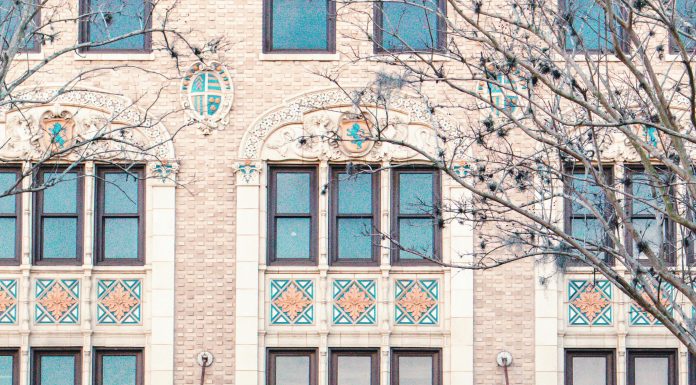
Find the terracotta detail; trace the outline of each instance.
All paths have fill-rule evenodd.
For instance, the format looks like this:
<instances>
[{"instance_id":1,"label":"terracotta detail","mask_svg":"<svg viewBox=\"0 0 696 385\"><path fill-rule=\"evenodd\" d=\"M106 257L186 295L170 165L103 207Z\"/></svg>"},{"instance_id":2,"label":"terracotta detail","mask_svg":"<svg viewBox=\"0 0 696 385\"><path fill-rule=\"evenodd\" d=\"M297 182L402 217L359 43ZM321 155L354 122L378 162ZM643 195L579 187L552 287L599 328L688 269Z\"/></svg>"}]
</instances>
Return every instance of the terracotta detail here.
<instances>
[{"instance_id":1,"label":"terracotta detail","mask_svg":"<svg viewBox=\"0 0 696 385\"><path fill-rule=\"evenodd\" d=\"M273 302L277 306L293 320L311 303L311 300L307 299L303 292L298 291L295 285L291 285L283 294Z\"/></svg>"},{"instance_id":2,"label":"terracotta detail","mask_svg":"<svg viewBox=\"0 0 696 385\"><path fill-rule=\"evenodd\" d=\"M412 314L417 321L421 318L422 314L427 312L430 308L436 304L436 301L430 298L427 293L421 290L419 286L415 286L412 290L399 300L398 304Z\"/></svg>"},{"instance_id":3,"label":"terracotta detail","mask_svg":"<svg viewBox=\"0 0 696 385\"><path fill-rule=\"evenodd\" d=\"M59 319L77 302L68 292L58 285L54 285L54 287L42 298L38 301L55 319Z\"/></svg>"},{"instance_id":4,"label":"terracotta detail","mask_svg":"<svg viewBox=\"0 0 696 385\"><path fill-rule=\"evenodd\" d=\"M590 286L587 290L580 294L581 295L572 302L587 318L591 323L609 303L594 286Z\"/></svg>"},{"instance_id":5,"label":"terracotta detail","mask_svg":"<svg viewBox=\"0 0 696 385\"><path fill-rule=\"evenodd\" d=\"M138 300L131 295L128 291L124 289L122 285L119 285L102 300L102 304L111 312L116 316L119 321L136 305L138 304Z\"/></svg>"},{"instance_id":6,"label":"terracotta detail","mask_svg":"<svg viewBox=\"0 0 696 385\"><path fill-rule=\"evenodd\" d=\"M365 293L357 288L356 286L352 286L350 290L336 303L340 306L347 312L348 312L353 320L357 320L364 311L373 304L373 300L367 297Z\"/></svg>"}]
</instances>

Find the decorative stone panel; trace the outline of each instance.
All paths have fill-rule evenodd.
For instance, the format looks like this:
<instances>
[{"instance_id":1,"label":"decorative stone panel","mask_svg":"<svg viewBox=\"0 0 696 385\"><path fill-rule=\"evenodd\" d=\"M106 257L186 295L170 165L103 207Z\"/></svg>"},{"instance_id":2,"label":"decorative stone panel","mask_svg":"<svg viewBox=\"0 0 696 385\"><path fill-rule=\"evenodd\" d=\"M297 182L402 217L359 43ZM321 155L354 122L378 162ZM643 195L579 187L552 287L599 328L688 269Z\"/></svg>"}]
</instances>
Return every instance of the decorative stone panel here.
<instances>
[{"instance_id":1,"label":"decorative stone panel","mask_svg":"<svg viewBox=\"0 0 696 385\"><path fill-rule=\"evenodd\" d=\"M333 283L333 292L332 297L334 302L333 307L332 317L334 325L372 325L376 324L376 284L375 280L365 279L367 280L335 280Z\"/></svg>"},{"instance_id":2,"label":"decorative stone panel","mask_svg":"<svg viewBox=\"0 0 696 385\"><path fill-rule=\"evenodd\" d=\"M276 325L309 325L314 323L314 282L311 280L289 279L275 279L270 281L270 323Z\"/></svg>"},{"instance_id":3,"label":"decorative stone panel","mask_svg":"<svg viewBox=\"0 0 696 385\"><path fill-rule=\"evenodd\" d=\"M568 306L569 324L573 326L609 326L613 324L612 287L611 283L606 280L570 280L568 283Z\"/></svg>"},{"instance_id":4,"label":"decorative stone panel","mask_svg":"<svg viewBox=\"0 0 696 385\"><path fill-rule=\"evenodd\" d=\"M15 324L17 320L17 280L13 279L0 280L0 324Z\"/></svg>"},{"instance_id":5,"label":"decorative stone panel","mask_svg":"<svg viewBox=\"0 0 696 385\"><path fill-rule=\"evenodd\" d=\"M632 326L654 326L661 325L663 324L651 314L643 309L640 305L632 302L629 311L629 324ZM672 307L671 303L674 299L676 293L672 285L666 283L662 285L661 292L659 297L662 304L670 312L672 312ZM643 298L650 302L650 300L647 294L643 293Z\"/></svg>"},{"instance_id":6,"label":"decorative stone panel","mask_svg":"<svg viewBox=\"0 0 696 385\"><path fill-rule=\"evenodd\" d=\"M141 323L142 285L142 281L138 279L132 279L128 280L99 280L97 286L97 324L112 324L135 325Z\"/></svg>"},{"instance_id":7,"label":"decorative stone panel","mask_svg":"<svg viewBox=\"0 0 696 385\"><path fill-rule=\"evenodd\" d=\"M439 309L438 305L439 295L439 281L432 279L424 279L420 280L395 280L395 323L399 325L434 325L438 323L439 319Z\"/></svg>"},{"instance_id":8,"label":"decorative stone panel","mask_svg":"<svg viewBox=\"0 0 696 385\"><path fill-rule=\"evenodd\" d=\"M73 279L58 280L56 279L36 279L35 304L35 322L38 324L77 324L79 320L80 281Z\"/></svg>"}]
</instances>

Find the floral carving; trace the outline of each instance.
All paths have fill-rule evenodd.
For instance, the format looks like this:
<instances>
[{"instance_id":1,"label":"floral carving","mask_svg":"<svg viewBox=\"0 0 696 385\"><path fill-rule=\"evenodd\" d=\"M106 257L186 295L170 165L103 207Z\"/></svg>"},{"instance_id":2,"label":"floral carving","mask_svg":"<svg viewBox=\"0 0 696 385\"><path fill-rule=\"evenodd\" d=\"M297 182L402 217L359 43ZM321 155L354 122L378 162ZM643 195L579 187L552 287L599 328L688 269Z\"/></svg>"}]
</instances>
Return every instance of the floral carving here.
<instances>
[{"instance_id":1,"label":"floral carving","mask_svg":"<svg viewBox=\"0 0 696 385\"><path fill-rule=\"evenodd\" d=\"M16 303L15 299L11 297L4 291L0 291L0 313L3 313L8 309Z\"/></svg>"},{"instance_id":2,"label":"floral carving","mask_svg":"<svg viewBox=\"0 0 696 385\"><path fill-rule=\"evenodd\" d=\"M41 298L38 302L41 305L56 319L60 319L77 301L65 290L59 285L54 285L52 289Z\"/></svg>"},{"instance_id":3,"label":"floral carving","mask_svg":"<svg viewBox=\"0 0 696 385\"><path fill-rule=\"evenodd\" d=\"M274 304L278 307L285 313L286 313L291 320L295 320L300 313L309 305L313 302L305 296L305 294L298 290L294 284L293 284L274 301Z\"/></svg>"},{"instance_id":4,"label":"floral carving","mask_svg":"<svg viewBox=\"0 0 696 385\"><path fill-rule=\"evenodd\" d=\"M366 309L370 307L375 302L366 295L364 291L359 290L354 284L345 295L340 299L336 303L347 312L354 321L358 319Z\"/></svg>"},{"instance_id":5,"label":"floral carving","mask_svg":"<svg viewBox=\"0 0 696 385\"><path fill-rule=\"evenodd\" d=\"M598 316L609 303L603 296L598 289L593 286L584 292L583 292L572 302L588 319L591 322Z\"/></svg>"},{"instance_id":6,"label":"floral carving","mask_svg":"<svg viewBox=\"0 0 696 385\"><path fill-rule=\"evenodd\" d=\"M135 306L140 302L129 293L122 285L118 285L115 289L108 294L101 302L110 312L114 314L119 321Z\"/></svg>"},{"instance_id":7,"label":"floral carving","mask_svg":"<svg viewBox=\"0 0 696 385\"><path fill-rule=\"evenodd\" d=\"M430 298L427 293L421 290L419 286L414 286L413 289L398 301L398 305L405 309L407 312L411 313L416 320L419 320L423 314L427 312L430 308L436 304L436 301Z\"/></svg>"}]
</instances>

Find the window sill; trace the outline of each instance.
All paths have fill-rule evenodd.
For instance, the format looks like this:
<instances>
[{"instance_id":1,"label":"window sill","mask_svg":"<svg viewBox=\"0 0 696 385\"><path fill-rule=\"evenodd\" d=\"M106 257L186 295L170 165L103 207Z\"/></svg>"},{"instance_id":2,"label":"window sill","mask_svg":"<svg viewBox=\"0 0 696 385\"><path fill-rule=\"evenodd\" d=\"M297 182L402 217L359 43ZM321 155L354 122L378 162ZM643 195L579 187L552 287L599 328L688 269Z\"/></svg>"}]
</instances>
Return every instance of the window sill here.
<instances>
[{"instance_id":1,"label":"window sill","mask_svg":"<svg viewBox=\"0 0 696 385\"><path fill-rule=\"evenodd\" d=\"M336 53L259 53L259 61L340 61L340 53Z\"/></svg>"},{"instance_id":2,"label":"window sill","mask_svg":"<svg viewBox=\"0 0 696 385\"><path fill-rule=\"evenodd\" d=\"M154 61L155 57L154 52L132 53L115 53L93 52L86 52L82 53L75 53L75 61Z\"/></svg>"},{"instance_id":3,"label":"window sill","mask_svg":"<svg viewBox=\"0 0 696 385\"><path fill-rule=\"evenodd\" d=\"M38 52L29 52L19 53L15 56L15 60L22 61L41 61L45 59L46 57L43 52L44 51L40 51Z\"/></svg>"},{"instance_id":4,"label":"window sill","mask_svg":"<svg viewBox=\"0 0 696 385\"><path fill-rule=\"evenodd\" d=\"M370 61L374 61L387 63L402 62L441 62L456 61L456 59L449 56L444 52L424 52L420 53L421 58L414 53L384 52L376 52L367 59Z\"/></svg>"}]
</instances>

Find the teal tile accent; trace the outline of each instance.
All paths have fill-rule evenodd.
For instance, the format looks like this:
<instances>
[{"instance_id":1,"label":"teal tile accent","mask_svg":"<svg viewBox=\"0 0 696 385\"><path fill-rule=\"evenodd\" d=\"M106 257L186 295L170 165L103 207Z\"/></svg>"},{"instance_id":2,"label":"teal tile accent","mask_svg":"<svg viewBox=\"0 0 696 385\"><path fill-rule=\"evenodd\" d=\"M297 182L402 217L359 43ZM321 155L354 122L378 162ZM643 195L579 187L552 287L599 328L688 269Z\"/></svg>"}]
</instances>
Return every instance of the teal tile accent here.
<instances>
[{"instance_id":1,"label":"teal tile accent","mask_svg":"<svg viewBox=\"0 0 696 385\"><path fill-rule=\"evenodd\" d=\"M97 286L97 323L109 325L119 324L124 325L137 325L141 323L142 291L142 281L139 279L113 279L109 280L99 280Z\"/></svg>"},{"instance_id":2,"label":"teal tile accent","mask_svg":"<svg viewBox=\"0 0 696 385\"><path fill-rule=\"evenodd\" d=\"M0 324L15 324L17 320L17 304L18 300L17 293L17 280L13 279L4 279L0 281Z\"/></svg>"},{"instance_id":3,"label":"teal tile accent","mask_svg":"<svg viewBox=\"0 0 696 385\"><path fill-rule=\"evenodd\" d=\"M270 323L276 325L309 325L314 323L314 282L311 280L276 279L270 281L270 294L271 298L270 311Z\"/></svg>"},{"instance_id":4,"label":"teal tile accent","mask_svg":"<svg viewBox=\"0 0 696 385\"><path fill-rule=\"evenodd\" d=\"M335 280L333 283L333 306L332 317L334 325L375 325L377 318L376 304L377 290L376 280Z\"/></svg>"},{"instance_id":5,"label":"teal tile accent","mask_svg":"<svg viewBox=\"0 0 696 385\"><path fill-rule=\"evenodd\" d=\"M611 326L613 323L613 307L612 303L613 293L613 287L609 281L605 280L570 280L568 283L568 308L569 324L573 326Z\"/></svg>"},{"instance_id":6,"label":"teal tile accent","mask_svg":"<svg viewBox=\"0 0 696 385\"><path fill-rule=\"evenodd\" d=\"M637 303L631 303L629 311L629 325L634 326L658 326L663 324L651 314L645 311ZM671 314L672 310L671 302L675 299L676 292L673 286L667 283L663 283L661 289L662 293L660 297L662 303ZM645 298L648 299L647 294L643 294Z\"/></svg>"},{"instance_id":7,"label":"teal tile accent","mask_svg":"<svg viewBox=\"0 0 696 385\"><path fill-rule=\"evenodd\" d=\"M439 321L439 284L438 280L430 279L424 279L420 280L395 280L395 323L398 325L436 325Z\"/></svg>"},{"instance_id":8,"label":"teal tile accent","mask_svg":"<svg viewBox=\"0 0 696 385\"><path fill-rule=\"evenodd\" d=\"M77 324L79 320L80 281L73 279L60 280L54 279L37 279L35 290L35 322L38 324Z\"/></svg>"}]
</instances>

